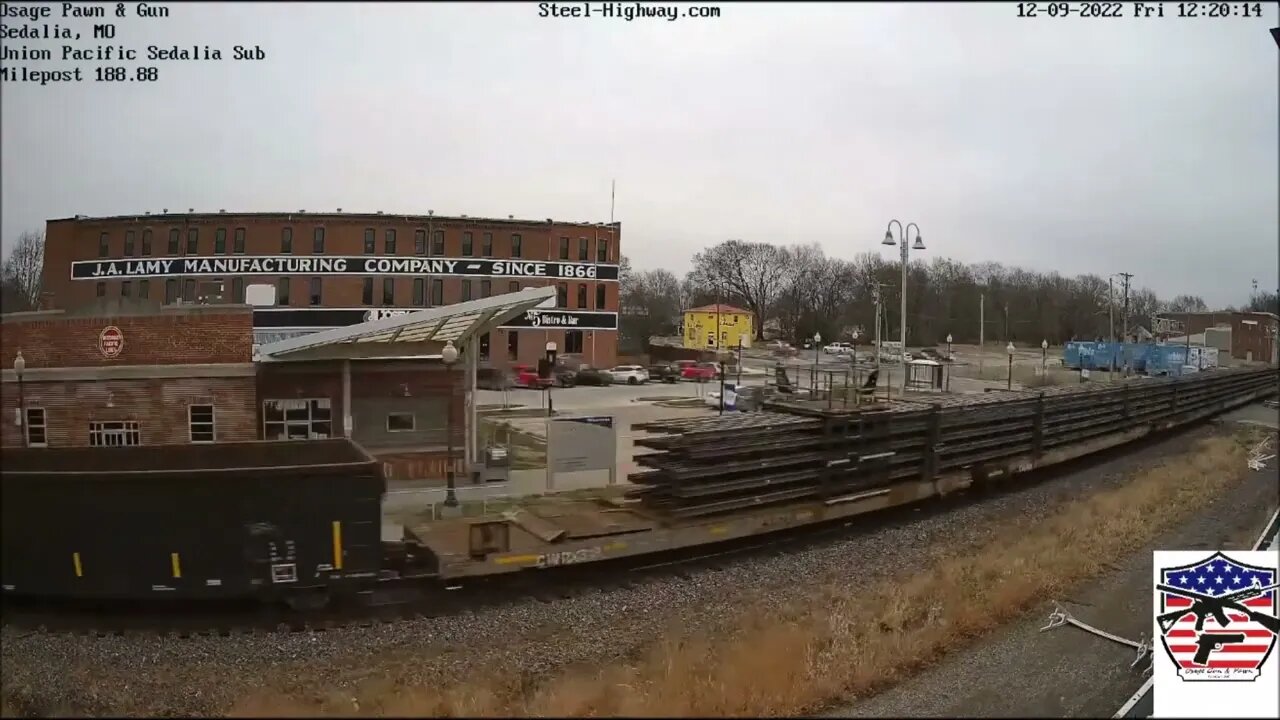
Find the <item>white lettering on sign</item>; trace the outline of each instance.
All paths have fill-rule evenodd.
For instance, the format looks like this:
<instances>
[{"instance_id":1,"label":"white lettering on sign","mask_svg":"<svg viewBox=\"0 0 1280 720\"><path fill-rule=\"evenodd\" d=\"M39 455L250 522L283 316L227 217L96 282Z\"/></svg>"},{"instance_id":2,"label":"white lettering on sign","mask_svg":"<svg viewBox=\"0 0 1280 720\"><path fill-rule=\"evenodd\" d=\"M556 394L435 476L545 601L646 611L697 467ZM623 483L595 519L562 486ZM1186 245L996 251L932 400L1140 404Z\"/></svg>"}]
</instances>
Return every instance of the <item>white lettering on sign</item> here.
<instances>
[{"instance_id":1,"label":"white lettering on sign","mask_svg":"<svg viewBox=\"0 0 1280 720\"><path fill-rule=\"evenodd\" d=\"M541 568L547 568L566 565L571 565L598 560L604 555L601 547L593 547L572 551L561 551L539 555L534 567Z\"/></svg>"},{"instance_id":2,"label":"white lettering on sign","mask_svg":"<svg viewBox=\"0 0 1280 720\"><path fill-rule=\"evenodd\" d=\"M118 356L122 352L124 341L124 337L122 332L117 326L107 326L100 332L99 341L99 348L102 354L108 358L113 358Z\"/></svg>"},{"instance_id":3,"label":"white lettering on sign","mask_svg":"<svg viewBox=\"0 0 1280 720\"><path fill-rule=\"evenodd\" d=\"M364 322L368 322L380 320L407 314L413 311L407 310L385 309L374 309L365 312L364 317Z\"/></svg>"},{"instance_id":4,"label":"white lettering on sign","mask_svg":"<svg viewBox=\"0 0 1280 720\"><path fill-rule=\"evenodd\" d=\"M537 310L530 310L525 312L525 318L532 327L575 327L580 325L580 319L577 315L547 313Z\"/></svg>"},{"instance_id":5,"label":"white lettering on sign","mask_svg":"<svg viewBox=\"0 0 1280 720\"><path fill-rule=\"evenodd\" d=\"M444 275L463 276L565 278L616 281L618 266L566 262L409 257L315 256L232 256L190 257L170 259L76 261L71 264L71 279L86 280L129 277L314 274Z\"/></svg>"}]
</instances>

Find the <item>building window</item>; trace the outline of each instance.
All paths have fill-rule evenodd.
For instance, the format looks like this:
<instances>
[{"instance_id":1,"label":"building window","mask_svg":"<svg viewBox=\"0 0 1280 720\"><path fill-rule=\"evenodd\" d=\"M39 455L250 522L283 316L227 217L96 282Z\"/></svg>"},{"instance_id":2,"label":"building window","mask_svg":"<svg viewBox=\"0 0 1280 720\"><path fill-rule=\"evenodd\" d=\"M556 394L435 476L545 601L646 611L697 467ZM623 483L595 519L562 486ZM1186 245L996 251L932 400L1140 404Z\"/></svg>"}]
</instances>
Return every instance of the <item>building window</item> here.
<instances>
[{"instance_id":1,"label":"building window","mask_svg":"<svg viewBox=\"0 0 1280 720\"><path fill-rule=\"evenodd\" d=\"M519 347L519 335L518 331L510 330L507 333L507 352L508 360L514 360L518 359Z\"/></svg>"},{"instance_id":2,"label":"building window","mask_svg":"<svg viewBox=\"0 0 1280 720\"><path fill-rule=\"evenodd\" d=\"M176 302L178 297L178 283L176 279L171 278L166 280L165 285L165 304L172 304Z\"/></svg>"},{"instance_id":3,"label":"building window","mask_svg":"<svg viewBox=\"0 0 1280 720\"><path fill-rule=\"evenodd\" d=\"M369 255L374 254L376 250L375 230L372 228L366 228L364 231L364 254Z\"/></svg>"},{"instance_id":4,"label":"building window","mask_svg":"<svg viewBox=\"0 0 1280 720\"><path fill-rule=\"evenodd\" d=\"M324 254L325 250L325 229L322 227L315 227L313 233L313 254Z\"/></svg>"},{"instance_id":5,"label":"building window","mask_svg":"<svg viewBox=\"0 0 1280 720\"><path fill-rule=\"evenodd\" d=\"M569 237L561 237L559 240L559 260L569 260Z\"/></svg>"},{"instance_id":6,"label":"building window","mask_svg":"<svg viewBox=\"0 0 1280 720\"><path fill-rule=\"evenodd\" d=\"M520 285L519 281L513 281L515 280L509 282L509 288L508 292L516 292L520 290Z\"/></svg>"},{"instance_id":7,"label":"building window","mask_svg":"<svg viewBox=\"0 0 1280 720\"><path fill-rule=\"evenodd\" d=\"M518 258L522 257L522 237L518 234L513 234L511 237L511 250L510 257L514 258Z\"/></svg>"},{"instance_id":8,"label":"building window","mask_svg":"<svg viewBox=\"0 0 1280 720\"><path fill-rule=\"evenodd\" d=\"M426 301L425 278L414 278L412 288L412 301L414 306L419 307L423 307Z\"/></svg>"},{"instance_id":9,"label":"building window","mask_svg":"<svg viewBox=\"0 0 1280 720\"><path fill-rule=\"evenodd\" d=\"M485 333L480 337L479 346L479 360L486 361L490 359L490 333Z\"/></svg>"},{"instance_id":10,"label":"building window","mask_svg":"<svg viewBox=\"0 0 1280 720\"><path fill-rule=\"evenodd\" d=\"M191 443L212 443L215 439L214 405L189 405L189 438Z\"/></svg>"},{"instance_id":11,"label":"building window","mask_svg":"<svg viewBox=\"0 0 1280 720\"><path fill-rule=\"evenodd\" d=\"M149 279L141 279L139 282L139 288L138 297L142 299L149 299Z\"/></svg>"},{"instance_id":12,"label":"building window","mask_svg":"<svg viewBox=\"0 0 1280 720\"><path fill-rule=\"evenodd\" d=\"M100 234L98 249L98 256L101 258L106 258L109 254L109 234L105 232Z\"/></svg>"},{"instance_id":13,"label":"building window","mask_svg":"<svg viewBox=\"0 0 1280 720\"><path fill-rule=\"evenodd\" d=\"M96 296L101 298L106 296L106 282L100 281L96 283Z\"/></svg>"},{"instance_id":14,"label":"building window","mask_svg":"<svg viewBox=\"0 0 1280 720\"><path fill-rule=\"evenodd\" d=\"M31 447L47 447L47 429L45 409L28 407L25 410L25 418L24 429L27 445Z\"/></svg>"},{"instance_id":15,"label":"building window","mask_svg":"<svg viewBox=\"0 0 1280 720\"><path fill-rule=\"evenodd\" d=\"M566 283L559 283L557 286L557 307L562 308L567 308L568 302L568 289Z\"/></svg>"},{"instance_id":16,"label":"building window","mask_svg":"<svg viewBox=\"0 0 1280 720\"><path fill-rule=\"evenodd\" d=\"M482 244L481 253L483 257L493 257L493 233L489 232L485 232L482 236Z\"/></svg>"},{"instance_id":17,"label":"building window","mask_svg":"<svg viewBox=\"0 0 1280 720\"><path fill-rule=\"evenodd\" d=\"M445 245L444 240L444 231L440 230L433 231L432 240L431 256L441 256L445 254L444 249Z\"/></svg>"},{"instance_id":18,"label":"building window","mask_svg":"<svg viewBox=\"0 0 1280 720\"><path fill-rule=\"evenodd\" d=\"M326 439L330 437L331 429L331 407L329 398L317 398L315 399L295 399L267 400L263 402L264 439L271 440Z\"/></svg>"},{"instance_id":19,"label":"building window","mask_svg":"<svg viewBox=\"0 0 1280 720\"><path fill-rule=\"evenodd\" d=\"M577 305L578 309L587 309L587 286L584 284L579 284L577 288Z\"/></svg>"},{"instance_id":20,"label":"building window","mask_svg":"<svg viewBox=\"0 0 1280 720\"><path fill-rule=\"evenodd\" d=\"M245 292L244 279L239 277L232 279L232 300L236 303L245 303Z\"/></svg>"},{"instance_id":21,"label":"building window","mask_svg":"<svg viewBox=\"0 0 1280 720\"><path fill-rule=\"evenodd\" d=\"M491 296L492 292L492 282L486 279L481 281L481 293L480 298L487 298Z\"/></svg>"},{"instance_id":22,"label":"building window","mask_svg":"<svg viewBox=\"0 0 1280 720\"><path fill-rule=\"evenodd\" d=\"M389 433L402 432L413 432L415 429L415 414L411 412L393 412L387 414L386 421L386 430Z\"/></svg>"},{"instance_id":23,"label":"building window","mask_svg":"<svg viewBox=\"0 0 1280 720\"><path fill-rule=\"evenodd\" d=\"M589 261L589 242L587 238L580 238L578 258L580 262L585 262Z\"/></svg>"},{"instance_id":24,"label":"building window","mask_svg":"<svg viewBox=\"0 0 1280 720\"><path fill-rule=\"evenodd\" d=\"M195 302L196 298L196 294L197 284L195 279L185 279L183 285L183 300L186 302Z\"/></svg>"},{"instance_id":25,"label":"building window","mask_svg":"<svg viewBox=\"0 0 1280 720\"><path fill-rule=\"evenodd\" d=\"M582 354L584 345L584 335L582 330L569 330L565 332L565 353L573 353Z\"/></svg>"},{"instance_id":26,"label":"building window","mask_svg":"<svg viewBox=\"0 0 1280 720\"><path fill-rule=\"evenodd\" d=\"M420 255L426 255L426 230L418 229L415 230L414 239L415 254Z\"/></svg>"},{"instance_id":27,"label":"building window","mask_svg":"<svg viewBox=\"0 0 1280 720\"><path fill-rule=\"evenodd\" d=\"M396 254L396 229L386 229L384 233L384 254L392 255Z\"/></svg>"},{"instance_id":28,"label":"building window","mask_svg":"<svg viewBox=\"0 0 1280 720\"><path fill-rule=\"evenodd\" d=\"M167 247L167 253L171 255L175 255L179 253L180 231L175 228L169 231L169 235Z\"/></svg>"},{"instance_id":29,"label":"building window","mask_svg":"<svg viewBox=\"0 0 1280 720\"><path fill-rule=\"evenodd\" d=\"M467 279L461 280L461 301L470 301L472 298L472 281Z\"/></svg>"},{"instance_id":30,"label":"building window","mask_svg":"<svg viewBox=\"0 0 1280 720\"><path fill-rule=\"evenodd\" d=\"M290 304L290 278L285 277L277 279L277 293L276 304L286 306Z\"/></svg>"},{"instance_id":31,"label":"building window","mask_svg":"<svg viewBox=\"0 0 1280 720\"><path fill-rule=\"evenodd\" d=\"M596 297L596 309L601 310L605 308L606 302L606 287L602 284L597 284L595 293Z\"/></svg>"},{"instance_id":32,"label":"building window","mask_svg":"<svg viewBox=\"0 0 1280 720\"><path fill-rule=\"evenodd\" d=\"M233 247L233 252L236 254L244 254L246 251L246 228L236 228L234 236Z\"/></svg>"},{"instance_id":33,"label":"building window","mask_svg":"<svg viewBox=\"0 0 1280 720\"><path fill-rule=\"evenodd\" d=\"M322 277L312 277L309 282L310 288L310 306L320 306L322 303Z\"/></svg>"},{"instance_id":34,"label":"building window","mask_svg":"<svg viewBox=\"0 0 1280 720\"><path fill-rule=\"evenodd\" d=\"M152 254L152 229L144 229L142 236L142 255L149 256Z\"/></svg>"},{"instance_id":35,"label":"building window","mask_svg":"<svg viewBox=\"0 0 1280 720\"><path fill-rule=\"evenodd\" d=\"M292 254L292 227L283 227L281 233L281 254Z\"/></svg>"},{"instance_id":36,"label":"building window","mask_svg":"<svg viewBox=\"0 0 1280 720\"><path fill-rule=\"evenodd\" d=\"M125 232L124 255L127 256L133 256L135 249L135 232L131 230Z\"/></svg>"},{"instance_id":37,"label":"building window","mask_svg":"<svg viewBox=\"0 0 1280 720\"><path fill-rule=\"evenodd\" d=\"M608 262L608 241L604 239L597 239L597 262Z\"/></svg>"},{"instance_id":38,"label":"building window","mask_svg":"<svg viewBox=\"0 0 1280 720\"><path fill-rule=\"evenodd\" d=\"M442 279L434 278L431 281L431 305L438 306L443 304L443 283Z\"/></svg>"},{"instance_id":39,"label":"building window","mask_svg":"<svg viewBox=\"0 0 1280 720\"><path fill-rule=\"evenodd\" d=\"M462 256L467 257L473 256L474 247L473 242L473 233L470 231L463 232L461 251Z\"/></svg>"},{"instance_id":40,"label":"building window","mask_svg":"<svg viewBox=\"0 0 1280 720\"><path fill-rule=\"evenodd\" d=\"M226 228L217 228L215 231L215 243L214 254L226 254Z\"/></svg>"},{"instance_id":41,"label":"building window","mask_svg":"<svg viewBox=\"0 0 1280 720\"><path fill-rule=\"evenodd\" d=\"M362 303L367 306L371 306L373 303L373 295L374 279L371 277L365 277L363 281L362 294Z\"/></svg>"},{"instance_id":42,"label":"building window","mask_svg":"<svg viewBox=\"0 0 1280 720\"><path fill-rule=\"evenodd\" d=\"M134 446L140 445L140 429L138 421L106 421L106 422L89 422L89 445L95 447L111 447Z\"/></svg>"},{"instance_id":43,"label":"building window","mask_svg":"<svg viewBox=\"0 0 1280 720\"><path fill-rule=\"evenodd\" d=\"M394 293L394 286L395 282L394 278L383 278L382 289L382 305L387 306L391 306L395 304Z\"/></svg>"},{"instance_id":44,"label":"building window","mask_svg":"<svg viewBox=\"0 0 1280 720\"><path fill-rule=\"evenodd\" d=\"M198 254L199 246L198 248L199 234L198 228L193 227L188 229L186 253L189 254Z\"/></svg>"},{"instance_id":45,"label":"building window","mask_svg":"<svg viewBox=\"0 0 1280 720\"><path fill-rule=\"evenodd\" d=\"M120 296L123 298L127 298L131 296L131 281L121 281L120 290Z\"/></svg>"}]
</instances>

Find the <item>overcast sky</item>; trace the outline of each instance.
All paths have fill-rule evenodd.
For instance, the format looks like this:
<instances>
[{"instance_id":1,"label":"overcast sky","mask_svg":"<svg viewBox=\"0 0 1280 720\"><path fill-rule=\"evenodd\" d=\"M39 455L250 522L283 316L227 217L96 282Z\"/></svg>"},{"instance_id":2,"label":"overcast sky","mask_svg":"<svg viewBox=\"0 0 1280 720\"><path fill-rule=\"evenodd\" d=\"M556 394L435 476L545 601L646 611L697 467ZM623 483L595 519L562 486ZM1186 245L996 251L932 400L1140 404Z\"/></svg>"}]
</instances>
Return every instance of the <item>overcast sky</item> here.
<instances>
[{"instance_id":1,"label":"overcast sky","mask_svg":"<svg viewBox=\"0 0 1280 720\"><path fill-rule=\"evenodd\" d=\"M683 274L694 250L731 238L780 243L817 242L837 257L877 250L889 218L920 223L931 256L1002 263L1064 274L1128 272L1166 298L1188 291L1215 305L1244 302L1255 277L1265 289L1278 286L1277 46L1266 30L1278 24L1275 3L1263 3L1264 18L1178 18L1172 4L1161 19L1018 18L1018 4L721 4L719 19L541 18L538 4L171 4L169 19L115 19L118 45L207 45L222 49L222 62L135 62L159 68L159 83L2 84L2 235L5 245L52 217L172 210L344 210L608 220L611 178L617 178L616 218L623 222L623 250L639 268L665 267ZM233 45L261 45L268 57L260 63L230 59ZM8 47L59 47L60 41L8 40ZM91 34L90 23L60 19L57 6L51 21ZM70 69L74 63L25 63L34 69Z\"/></svg>"}]
</instances>

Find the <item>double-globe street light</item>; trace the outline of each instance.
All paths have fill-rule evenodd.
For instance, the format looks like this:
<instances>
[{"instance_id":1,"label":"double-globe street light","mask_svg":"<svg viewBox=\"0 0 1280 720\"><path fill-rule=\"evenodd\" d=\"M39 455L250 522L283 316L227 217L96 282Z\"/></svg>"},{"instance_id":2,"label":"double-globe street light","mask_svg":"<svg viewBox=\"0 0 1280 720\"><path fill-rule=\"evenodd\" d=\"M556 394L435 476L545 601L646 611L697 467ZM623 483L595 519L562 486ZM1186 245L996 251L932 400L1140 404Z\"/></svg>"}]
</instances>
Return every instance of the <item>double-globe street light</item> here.
<instances>
[{"instance_id":1,"label":"double-globe street light","mask_svg":"<svg viewBox=\"0 0 1280 720\"><path fill-rule=\"evenodd\" d=\"M1011 341L1007 344L1006 351L1008 355L1008 372L1007 389L1011 390L1012 386L1012 375L1013 359L1015 351L1015 348Z\"/></svg>"},{"instance_id":2,"label":"double-globe street light","mask_svg":"<svg viewBox=\"0 0 1280 720\"><path fill-rule=\"evenodd\" d=\"M454 389L452 369L458 360L459 354L458 350L450 339L445 345L441 352L441 359L446 369L446 382L449 389L446 411L446 428L447 440L446 471L447 493L443 505L449 508L454 508L458 506L456 494L453 449L453 434L454 426L453 413Z\"/></svg>"},{"instance_id":3,"label":"double-globe street light","mask_svg":"<svg viewBox=\"0 0 1280 720\"><path fill-rule=\"evenodd\" d=\"M900 355L903 366L902 388L904 393L907 387L906 351L907 323L907 295L906 291L909 255L908 245L910 228L915 227L917 231L915 243L910 249L925 250L919 226L913 222L904 227L896 218L889 222L882 244L890 246L900 244L901 272L901 299L900 338L901 344ZM892 227L896 222L900 231L900 241L895 241L892 232Z\"/></svg>"},{"instance_id":4,"label":"double-globe street light","mask_svg":"<svg viewBox=\"0 0 1280 720\"><path fill-rule=\"evenodd\" d=\"M26 362L20 349L18 350L13 363L13 368L15 372L18 385L19 398L18 417L18 421L19 429L22 434L24 447L29 447L30 438L28 428L26 427L27 419L25 411L25 403L23 383L23 376Z\"/></svg>"}]
</instances>

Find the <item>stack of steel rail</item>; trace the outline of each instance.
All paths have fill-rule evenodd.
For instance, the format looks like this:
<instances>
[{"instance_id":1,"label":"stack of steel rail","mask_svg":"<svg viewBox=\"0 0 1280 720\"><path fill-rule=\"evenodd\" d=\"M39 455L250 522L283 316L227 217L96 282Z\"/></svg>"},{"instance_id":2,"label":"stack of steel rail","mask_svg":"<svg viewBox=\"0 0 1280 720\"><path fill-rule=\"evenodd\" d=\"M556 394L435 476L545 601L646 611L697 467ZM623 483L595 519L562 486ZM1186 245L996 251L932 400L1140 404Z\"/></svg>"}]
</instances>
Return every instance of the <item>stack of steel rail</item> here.
<instances>
[{"instance_id":1,"label":"stack of steel rail","mask_svg":"<svg viewBox=\"0 0 1280 720\"><path fill-rule=\"evenodd\" d=\"M855 410L826 410L772 402L764 412L708 418L667 420L636 425L637 429L666 435L636 439L636 444L661 451L635 457L638 463L652 469L630 476L644 505L676 518L694 517L804 499L827 499L886 486L907 479L931 480L939 474L1053 449L1100 436L1146 426L1164 427L1186 421L1212 408L1276 391L1278 374L1274 369L1219 370L1178 378L1146 378L1111 384L1084 384L1029 391L939 397L936 401L899 403Z\"/></svg>"}]
</instances>

